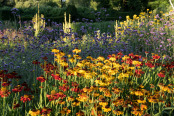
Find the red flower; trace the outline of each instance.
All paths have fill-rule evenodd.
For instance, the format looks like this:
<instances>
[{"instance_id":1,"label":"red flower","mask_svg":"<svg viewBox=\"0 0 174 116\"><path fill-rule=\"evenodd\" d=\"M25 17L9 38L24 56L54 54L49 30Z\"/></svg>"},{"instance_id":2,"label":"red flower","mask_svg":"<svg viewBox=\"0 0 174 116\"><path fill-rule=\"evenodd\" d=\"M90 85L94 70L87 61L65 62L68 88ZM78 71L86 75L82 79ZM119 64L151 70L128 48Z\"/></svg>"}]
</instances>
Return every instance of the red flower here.
<instances>
[{"instance_id":1,"label":"red flower","mask_svg":"<svg viewBox=\"0 0 174 116\"><path fill-rule=\"evenodd\" d=\"M47 113L49 115L52 110L49 108L43 107L45 108L41 109L40 114L43 116L47 116Z\"/></svg>"},{"instance_id":2,"label":"red flower","mask_svg":"<svg viewBox=\"0 0 174 116\"><path fill-rule=\"evenodd\" d=\"M37 80L41 82L42 83L43 81L44 83L46 79L42 76L38 77L37 76Z\"/></svg>"},{"instance_id":3,"label":"red flower","mask_svg":"<svg viewBox=\"0 0 174 116\"><path fill-rule=\"evenodd\" d=\"M31 63L36 65L39 64L41 63L37 61L39 60L35 60Z\"/></svg>"},{"instance_id":4,"label":"red flower","mask_svg":"<svg viewBox=\"0 0 174 116\"><path fill-rule=\"evenodd\" d=\"M9 82L7 83L8 82L4 82L3 81L2 86L9 86L11 84Z\"/></svg>"},{"instance_id":5,"label":"red flower","mask_svg":"<svg viewBox=\"0 0 174 116\"><path fill-rule=\"evenodd\" d=\"M50 75L56 80L57 80L61 81L62 79L59 74L54 74L56 75L52 74Z\"/></svg>"},{"instance_id":6,"label":"red flower","mask_svg":"<svg viewBox=\"0 0 174 116\"><path fill-rule=\"evenodd\" d=\"M157 55L159 54L156 54L152 56L154 60L155 59L159 59L161 57Z\"/></svg>"},{"instance_id":7,"label":"red flower","mask_svg":"<svg viewBox=\"0 0 174 116\"><path fill-rule=\"evenodd\" d=\"M51 95L46 95L46 97L47 97L49 101L58 100L60 97L62 99L66 97L65 93L64 95L63 92L55 93L57 92L52 92Z\"/></svg>"},{"instance_id":8,"label":"red flower","mask_svg":"<svg viewBox=\"0 0 174 116\"><path fill-rule=\"evenodd\" d=\"M28 102L26 101L31 101L32 99L32 95L25 95L20 97L22 98L20 100L24 102L22 103Z\"/></svg>"},{"instance_id":9,"label":"red flower","mask_svg":"<svg viewBox=\"0 0 174 116\"><path fill-rule=\"evenodd\" d=\"M132 59L130 58L129 57L126 61L127 64L132 65Z\"/></svg>"},{"instance_id":10,"label":"red flower","mask_svg":"<svg viewBox=\"0 0 174 116\"><path fill-rule=\"evenodd\" d=\"M150 52L145 51L145 54L148 54Z\"/></svg>"},{"instance_id":11,"label":"red flower","mask_svg":"<svg viewBox=\"0 0 174 116\"><path fill-rule=\"evenodd\" d=\"M66 79L62 81L64 82L62 83L68 83L68 80Z\"/></svg>"},{"instance_id":12,"label":"red flower","mask_svg":"<svg viewBox=\"0 0 174 116\"><path fill-rule=\"evenodd\" d=\"M122 52L118 52L120 53L116 54L122 56L123 55Z\"/></svg>"},{"instance_id":13,"label":"red flower","mask_svg":"<svg viewBox=\"0 0 174 116\"><path fill-rule=\"evenodd\" d=\"M64 86L59 86L59 89L63 91L64 91L64 92L69 90L69 86L64 84L62 85Z\"/></svg>"},{"instance_id":14,"label":"red flower","mask_svg":"<svg viewBox=\"0 0 174 116\"><path fill-rule=\"evenodd\" d=\"M113 55L110 55L106 56L110 59L112 56Z\"/></svg>"},{"instance_id":15,"label":"red flower","mask_svg":"<svg viewBox=\"0 0 174 116\"><path fill-rule=\"evenodd\" d=\"M16 92L21 92L24 87L25 86L23 86L18 85L13 88L15 89L12 89L12 92L18 93Z\"/></svg>"},{"instance_id":16,"label":"red flower","mask_svg":"<svg viewBox=\"0 0 174 116\"><path fill-rule=\"evenodd\" d=\"M141 59L141 56L137 55L135 55L131 57L133 58L131 59L135 60L139 60L140 57Z\"/></svg>"},{"instance_id":17,"label":"red flower","mask_svg":"<svg viewBox=\"0 0 174 116\"><path fill-rule=\"evenodd\" d=\"M78 87L80 85L76 83L78 82L72 82L72 86L74 87Z\"/></svg>"},{"instance_id":18,"label":"red flower","mask_svg":"<svg viewBox=\"0 0 174 116\"><path fill-rule=\"evenodd\" d=\"M71 88L71 92L72 91L79 93L81 91L80 88L76 87L75 88Z\"/></svg>"},{"instance_id":19,"label":"red flower","mask_svg":"<svg viewBox=\"0 0 174 116\"><path fill-rule=\"evenodd\" d=\"M151 63L145 63L145 65L151 68L156 67Z\"/></svg>"},{"instance_id":20,"label":"red flower","mask_svg":"<svg viewBox=\"0 0 174 116\"><path fill-rule=\"evenodd\" d=\"M15 104L17 103L13 104L13 109L15 109L21 106L19 105L21 104Z\"/></svg>"},{"instance_id":21,"label":"red flower","mask_svg":"<svg viewBox=\"0 0 174 116\"><path fill-rule=\"evenodd\" d=\"M44 60L46 60L49 59L45 56L41 58Z\"/></svg>"},{"instance_id":22,"label":"red flower","mask_svg":"<svg viewBox=\"0 0 174 116\"><path fill-rule=\"evenodd\" d=\"M67 72L67 76L72 76L74 75L70 72Z\"/></svg>"},{"instance_id":23,"label":"red flower","mask_svg":"<svg viewBox=\"0 0 174 116\"><path fill-rule=\"evenodd\" d=\"M165 74L161 72L157 74L159 75L157 76L164 78L165 76Z\"/></svg>"},{"instance_id":24,"label":"red flower","mask_svg":"<svg viewBox=\"0 0 174 116\"><path fill-rule=\"evenodd\" d=\"M145 72L141 70L143 69L137 69L136 68L135 73L139 75L142 74L146 73Z\"/></svg>"}]
</instances>

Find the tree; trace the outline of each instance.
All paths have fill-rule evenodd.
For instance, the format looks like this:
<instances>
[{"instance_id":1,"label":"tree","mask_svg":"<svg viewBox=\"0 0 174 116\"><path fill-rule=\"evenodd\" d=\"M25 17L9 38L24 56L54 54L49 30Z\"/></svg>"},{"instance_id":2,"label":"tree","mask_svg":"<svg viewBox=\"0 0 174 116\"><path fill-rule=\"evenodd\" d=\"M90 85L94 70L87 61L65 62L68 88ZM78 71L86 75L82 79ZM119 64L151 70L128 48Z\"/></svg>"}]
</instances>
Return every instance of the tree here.
<instances>
[{"instance_id":1,"label":"tree","mask_svg":"<svg viewBox=\"0 0 174 116\"><path fill-rule=\"evenodd\" d=\"M105 8L111 8L110 1L111 0L95 0L95 1L100 3L99 6L100 8L104 7Z\"/></svg>"}]
</instances>

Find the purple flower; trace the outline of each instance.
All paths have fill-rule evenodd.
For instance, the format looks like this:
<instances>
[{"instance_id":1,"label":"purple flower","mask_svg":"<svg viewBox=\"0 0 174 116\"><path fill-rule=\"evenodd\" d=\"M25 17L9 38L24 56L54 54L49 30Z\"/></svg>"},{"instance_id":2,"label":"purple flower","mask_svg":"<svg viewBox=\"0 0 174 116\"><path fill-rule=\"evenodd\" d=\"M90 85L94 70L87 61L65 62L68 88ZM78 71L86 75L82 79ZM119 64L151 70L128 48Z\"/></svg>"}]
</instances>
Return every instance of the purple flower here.
<instances>
[{"instance_id":1,"label":"purple flower","mask_svg":"<svg viewBox=\"0 0 174 116\"><path fill-rule=\"evenodd\" d=\"M171 42L171 39L167 39L168 42Z\"/></svg>"}]
</instances>

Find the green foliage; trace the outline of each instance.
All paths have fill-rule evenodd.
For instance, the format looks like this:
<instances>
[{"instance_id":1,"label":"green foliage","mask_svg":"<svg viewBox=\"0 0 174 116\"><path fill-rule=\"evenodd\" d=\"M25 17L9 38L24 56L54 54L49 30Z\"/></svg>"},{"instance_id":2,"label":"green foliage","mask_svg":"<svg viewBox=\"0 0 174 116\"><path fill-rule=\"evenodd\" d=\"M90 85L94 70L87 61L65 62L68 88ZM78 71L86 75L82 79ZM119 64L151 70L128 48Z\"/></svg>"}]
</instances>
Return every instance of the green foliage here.
<instances>
[{"instance_id":1,"label":"green foliage","mask_svg":"<svg viewBox=\"0 0 174 116\"><path fill-rule=\"evenodd\" d=\"M50 1L45 3L47 6L55 7L58 7L58 4L56 2Z\"/></svg>"},{"instance_id":2,"label":"green foliage","mask_svg":"<svg viewBox=\"0 0 174 116\"><path fill-rule=\"evenodd\" d=\"M143 2L142 4L141 0L137 0L131 1L133 0L128 0L127 4L128 6L128 10L133 11L141 11L143 6Z\"/></svg>"},{"instance_id":3,"label":"green foliage","mask_svg":"<svg viewBox=\"0 0 174 116\"><path fill-rule=\"evenodd\" d=\"M102 8L102 7L106 8L110 8L111 7L110 4L110 0L97 0L95 1L100 2L100 6L99 4L98 8Z\"/></svg>"},{"instance_id":4,"label":"green foliage","mask_svg":"<svg viewBox=\"0 0 174 116\"><path fill-rule=\"evenodd\" d=\"M32 2L30 1L25 1L23 4L24 9L25 8L28 8L32 6Z\"/></svg>"},{"instance_id":5,"label":"green foliage","mask_svg":"<svg viewBox=\"0 0 174 116\"><path fill-rule=\"evenodd\" d=\"M171 9L170 4L168 0L167 1L163 0L156 0L154 1L148 3L149 8L150 6L152 10L153 9L155 12L155 13L159 14L160 11L166 12L170 10Z\"/></svg>"},{"instance_id":6,"label":"green foliage","mask_svg":"<svg viewBox=\"0 0 174 116\"><path fill-rule=\"evenodd\" d=\"M90 8L83 7L79 7L78 9L77 7L78 16L79 14L78 18L80 19L85 18L94 20L95 16L94 13L91 12L95 12L94 9ZM96 12L97 12L97 11L96 10Z\"/></svg>"},{"instance_id":7,"label":"green foliage","mask_svg":"<svg viewBox=\"0 0 174 116\"><path fill-rule=\"evenodd\" d=\"M69 14L71 14L72 20L75 20L77 17L77 7L76 9L75 5L68 5L66 9L66 13Z\"/></svg>"},{"instance_id":8,"label":"green foliage","mask_svg":"<svg viewBox=\"0 0 174 116\"><path fill-rule=\"evenodd\" d=\"M93 10L97 10L97 8L99 4L100 3L92 0L90 2L90 8L95 9Z\"/></svg>"},{"instance_id":9,"label":"green foliage","mask_svg":"<svg viewBox=\"0 0 174 116\"><path fill-rule=\"evenodd\" d=\"M7 20L14 19L14 18L11 12L11 7L5 6L0 8L1 16L2 21L3 20Z\"/></svg>"},{"instance_id":10,"label":"green foliage","mask_svg":"<svg viewBox=\"0 0 174 116\"><path fill-rule=\"evenodd\" d=\"M15 6L15 8L23 8L23 2L17 2Z\"/></svg>"}]
</instances>

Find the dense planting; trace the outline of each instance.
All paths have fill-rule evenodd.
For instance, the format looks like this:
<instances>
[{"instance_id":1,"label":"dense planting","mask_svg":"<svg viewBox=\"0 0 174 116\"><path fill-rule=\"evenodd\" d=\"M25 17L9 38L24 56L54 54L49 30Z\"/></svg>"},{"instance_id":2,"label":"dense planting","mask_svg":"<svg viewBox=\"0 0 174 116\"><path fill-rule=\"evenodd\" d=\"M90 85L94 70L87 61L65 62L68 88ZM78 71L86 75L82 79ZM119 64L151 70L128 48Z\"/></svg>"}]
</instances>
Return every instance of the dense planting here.
<instances>
[{"instance_id":1,"label":"dense planting","mask_svg":"<svg viewBox=\"0 0 174 116\"><path fill-rule=\"evenodd\" d=\"M63 25L48 21L45 27L41 27L42 31L36 37L32 22L24 22L20 29L17 30L8 28L3 28L0 32L0 48L1 52L0 57L0 80L1 78L0 99L0 114L10 116L12 115L19 116L29 115L34 116L40 115L47 116L62 115L79 116L92 115L96 116L131 115L145 116L156 115L174 115L173 111L174 103L173 99L174 87L174 49L173 26L173 15L166 16L162 13L154 15L151 11L147 10L147 12L142 12L139 16L134 15L132 20L128 15L126 21L106 22L94 23L87 19L82 19L84 22L72 22L71 28L67 27L69 33L65 33L63 29Z\"/></svg>"}]
</instances>

